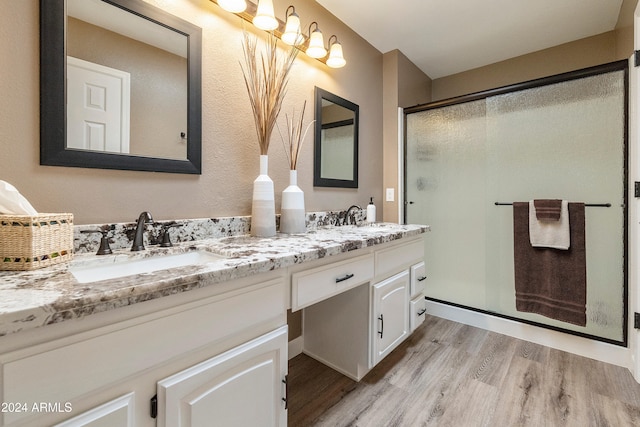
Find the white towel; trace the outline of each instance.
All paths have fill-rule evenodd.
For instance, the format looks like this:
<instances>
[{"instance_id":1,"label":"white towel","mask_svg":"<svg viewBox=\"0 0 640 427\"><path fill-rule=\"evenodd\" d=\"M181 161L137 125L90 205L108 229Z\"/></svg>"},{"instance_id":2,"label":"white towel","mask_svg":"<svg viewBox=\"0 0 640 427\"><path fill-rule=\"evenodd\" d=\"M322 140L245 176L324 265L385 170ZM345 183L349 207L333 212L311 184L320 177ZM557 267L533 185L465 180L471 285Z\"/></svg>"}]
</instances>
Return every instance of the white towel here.
<instances>
[{"instance_id":1,"label":"white towel","mask_svg":"<svg viewBox=\"0 0 640 427\"><path fill-rule=\"evenodd\" d=\"M539 221L536 216L534 203L532 199L529 203L529 226L530 242L533 247L545 247L563 250L568 250L570 246L570 231L568 207L568 201L562 200L560 221Z\"/></svg>"}]
</instances>

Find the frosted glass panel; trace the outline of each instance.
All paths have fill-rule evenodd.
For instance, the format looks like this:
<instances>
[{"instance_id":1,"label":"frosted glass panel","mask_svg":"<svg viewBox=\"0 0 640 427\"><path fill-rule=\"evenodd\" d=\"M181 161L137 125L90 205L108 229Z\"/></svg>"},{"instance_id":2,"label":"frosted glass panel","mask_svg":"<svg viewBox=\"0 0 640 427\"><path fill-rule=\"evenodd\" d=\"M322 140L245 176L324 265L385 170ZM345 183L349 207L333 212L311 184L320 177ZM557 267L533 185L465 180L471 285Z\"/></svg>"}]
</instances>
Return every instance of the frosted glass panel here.
<instances>
[{"instance_id":1,"label":"frosted glass panel","mask_svg":"<svg viewBox=\"0 0 640 427\"><path fill-rule=\"evenodd\" d=\"M623 341L624 249L624 195L625 159L624 70L505 94L467 103L407 114L407 200L414 203L407 206L407 222L431 224L432 231L426 240L430 276L428 297L619 341ZM513 214L511 206L495 206L494 202L525 201L545 198L563 199L591 203L612 203L610 208L586 207L587 290L587 327L582 327L554 320L536 314L516 312L513 264Z\"/></svg>"},{"instance_id":2,"label":"frosted glass panel","mask_svg":"<svg viewBox=\"0 0 640 427\"><path fill-rule=\"evenodd\" d=\"M486 136L485 101L478 101L407 115L407 187L410 193L407 200L414 202L408 210L408 222L430 224L433 228L427 237L426 256L429 272L429 296L435 298L479 308L484 308L486 288L483 284L485 272L485 234L484 213L477 214L478 209L482 210L486 199L484 178L485 177Z\"/></svg>"}]
</instances>

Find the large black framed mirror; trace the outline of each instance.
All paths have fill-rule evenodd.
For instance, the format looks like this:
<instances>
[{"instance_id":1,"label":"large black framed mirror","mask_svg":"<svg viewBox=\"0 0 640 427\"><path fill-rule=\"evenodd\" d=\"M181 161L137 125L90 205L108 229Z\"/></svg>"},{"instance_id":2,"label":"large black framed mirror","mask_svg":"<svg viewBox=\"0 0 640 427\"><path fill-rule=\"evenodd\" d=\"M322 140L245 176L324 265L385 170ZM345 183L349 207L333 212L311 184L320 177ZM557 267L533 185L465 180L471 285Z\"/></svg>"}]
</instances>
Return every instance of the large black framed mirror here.
<instances>
[{"instance_id":1,"label":"large black framed mirror","mask_svg":"<svg viewBox=\"0 0 640 427\"><path fill-rule=\"evenodd\" d=\"M314 186L321 187L333 187L358 188L358 140L359 106L341 97L315 86L315 127L314 150Z\"/></svg>"},{"instance_id":2,"label":"large black framed mirror","mask_svg":"<svg viewBox=\"0 0 640 427\"><path fill-rule=\"evenodd\" d=\"M202 29L141 0L40 0L40 165L196 174L201 174L201 80L201 59Z\"/></svg>"}]
</instances>

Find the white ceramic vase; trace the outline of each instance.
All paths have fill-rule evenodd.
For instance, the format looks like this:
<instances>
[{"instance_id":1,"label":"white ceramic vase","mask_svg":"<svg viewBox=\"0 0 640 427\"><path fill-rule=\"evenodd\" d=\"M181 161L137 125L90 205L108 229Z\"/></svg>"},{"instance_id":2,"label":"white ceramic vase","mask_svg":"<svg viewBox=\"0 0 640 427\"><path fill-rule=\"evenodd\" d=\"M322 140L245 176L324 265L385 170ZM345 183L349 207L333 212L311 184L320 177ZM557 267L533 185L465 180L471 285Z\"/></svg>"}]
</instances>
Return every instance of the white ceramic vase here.
<instances>
[{"instance_id":1,"label":"white ceramic vase","mask_svg":"<svg viewBox=\"0 0 640 427\"><path fill-rule=\"evenodd\" d=\"M282 193L281 215L280 222L280 232L290 234L306 233L306 217L304 201L304 192L297 186L297 170L290 170L290 184Z\"/></svg>"},{"instance_id":2,"label":"white ceramic vase","mask_svg":"<svg viewBox=\"0 0 640 427\"><path fill-rule=\"evenodd\" d=\"M276 232L275 210L274 187L273 182L268 175L268 155L260 155L260 175L255 179L253 189L251 224L251 235L258 237L270 237L275 236Z\"/></svg>"}]
</instances>

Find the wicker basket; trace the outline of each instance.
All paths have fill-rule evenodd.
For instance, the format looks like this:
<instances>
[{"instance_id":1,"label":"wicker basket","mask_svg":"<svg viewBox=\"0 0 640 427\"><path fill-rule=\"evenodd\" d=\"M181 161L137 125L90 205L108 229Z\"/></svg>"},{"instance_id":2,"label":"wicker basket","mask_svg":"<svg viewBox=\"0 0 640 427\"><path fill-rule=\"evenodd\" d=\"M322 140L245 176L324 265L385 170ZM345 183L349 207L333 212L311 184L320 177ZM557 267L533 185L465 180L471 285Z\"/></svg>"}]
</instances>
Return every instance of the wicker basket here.
<instances>
[{"instance_id":1,"label":"wicker basket","mask_svg":"<svg viewBox=\"0 0 640 427\"><path fill-rule=\"evenodd\" d=\"M15 271L32 270L49 266L71 260L73 256L73 214L63 213L61 214L40 214L36 216L20 215L0 215L0 270L10 270Z\"/></svg>"}]
</instances>

